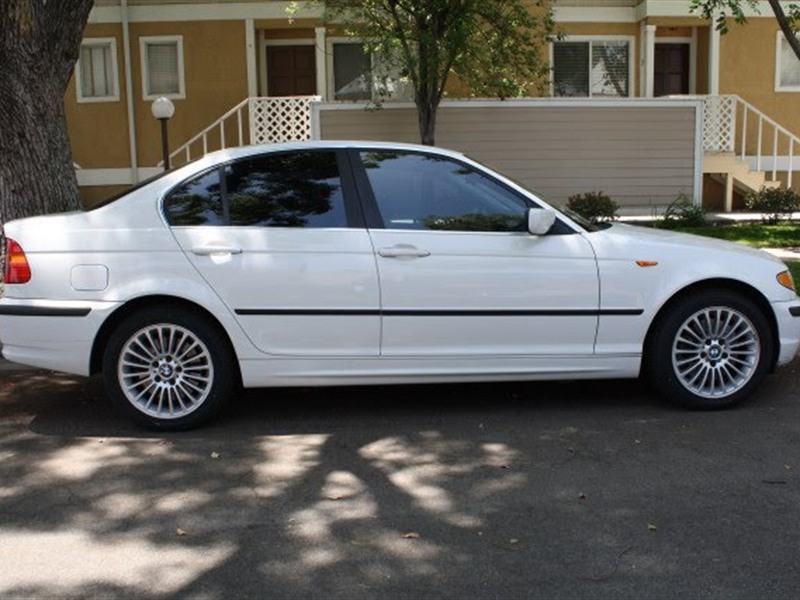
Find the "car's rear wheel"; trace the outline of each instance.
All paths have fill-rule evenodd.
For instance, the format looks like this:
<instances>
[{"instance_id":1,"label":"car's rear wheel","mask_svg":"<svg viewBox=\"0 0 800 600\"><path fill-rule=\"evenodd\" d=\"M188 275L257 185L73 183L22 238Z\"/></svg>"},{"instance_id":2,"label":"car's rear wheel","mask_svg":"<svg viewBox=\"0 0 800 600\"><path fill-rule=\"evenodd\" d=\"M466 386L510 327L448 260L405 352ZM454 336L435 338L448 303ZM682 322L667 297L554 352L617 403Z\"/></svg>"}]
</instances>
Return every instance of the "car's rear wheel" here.
<instances>
[{"instance_id":1,"label":"car's rear wheel","mask_svg":"<svg viewBox=\"0 0 800 600\"><path fill-rule=\"evenodd\" d=\"M110 337L103 358L103 372L106 389L113 402L126 414L142 425L158 430L180 430L195 427L213 418L228 404L235 390L235 370L230 350L218 330L198 315L175 308L164 307L151 309L133 314L120 324Z\"/></svg>"},{"instance_id":2,"label":"car's rear wheel","mask_svg":"<svg viewBox=\"0 0 800 600\"><path fill-rule=\"evenodd\" d=\"M726 290L707 290L681 299L656 323L646 359L649 378L662 396L673 403L696 409L715 409L731 407L749 396L769 371L773 355L773 335L767 319L757 305L742 295Z\"/></svg>"}]
</instances>

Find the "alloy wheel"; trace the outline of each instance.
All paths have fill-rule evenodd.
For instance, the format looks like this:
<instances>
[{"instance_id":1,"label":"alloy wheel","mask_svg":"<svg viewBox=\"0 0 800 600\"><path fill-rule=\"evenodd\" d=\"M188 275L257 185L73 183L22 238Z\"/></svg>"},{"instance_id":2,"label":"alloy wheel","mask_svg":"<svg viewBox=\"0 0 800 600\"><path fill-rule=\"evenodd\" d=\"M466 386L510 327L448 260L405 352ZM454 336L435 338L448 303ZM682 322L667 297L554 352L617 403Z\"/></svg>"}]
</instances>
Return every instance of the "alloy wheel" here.
<instances>
[{"instance_id":1,"label":"alloy wheel","mask_svg":"<svg viewBox=\"0 0 800 600\"><path fill-rule=\"evenodd\" d=\"M203 404L211 392L214 379L214 371L212 357L206 344L190 330L174 324L160 323L147 326L133 334L124 344L119 355L117 374L120 387L127 400L139 411L146 415L160 419L176 419L190 414Z\"/></svg>"}]
</instances>

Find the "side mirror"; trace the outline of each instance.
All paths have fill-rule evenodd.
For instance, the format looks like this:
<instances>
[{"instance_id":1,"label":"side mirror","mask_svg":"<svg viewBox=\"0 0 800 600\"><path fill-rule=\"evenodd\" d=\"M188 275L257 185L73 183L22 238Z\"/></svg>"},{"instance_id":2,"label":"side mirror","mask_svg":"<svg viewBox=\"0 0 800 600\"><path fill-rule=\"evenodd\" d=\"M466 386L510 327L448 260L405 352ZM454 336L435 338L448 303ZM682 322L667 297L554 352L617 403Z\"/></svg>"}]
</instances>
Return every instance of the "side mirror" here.
<instances>
[{"instance_id":1,"label":"side mirror","mask_svg":"<svg viewBox=\"0 0 800 600\"><path fill-rule=\"evenodd\" d=\"M528 209L528 230L531 234L539 236L547 234L553 226L557 217L553 211L546 209Z\"/></svg>"}]
</instances>

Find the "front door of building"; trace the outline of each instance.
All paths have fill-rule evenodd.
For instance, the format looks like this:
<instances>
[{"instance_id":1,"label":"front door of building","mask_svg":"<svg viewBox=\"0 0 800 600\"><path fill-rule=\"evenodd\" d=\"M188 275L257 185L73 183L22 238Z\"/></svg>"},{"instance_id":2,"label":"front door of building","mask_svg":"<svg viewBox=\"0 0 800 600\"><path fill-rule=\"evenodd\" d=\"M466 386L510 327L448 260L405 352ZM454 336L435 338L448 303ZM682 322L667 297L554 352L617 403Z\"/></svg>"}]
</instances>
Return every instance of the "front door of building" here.
<instances>
[{"instance_id":1,"label":"front door of building","mask_svg":"<svg viewBox=\"0 0 800 600\"><path fill-rule=\"evenodd\" d=\"M315 50L313 45L294 45L290 46L267 46L267 95L272 96L298 96L313 95L317 94L316 85Z\"/></svg>"},{"instance_id":2,"label":"front door of building","mask_svg":"<svg viewBox=\"0 0 800 600\"><path fill-rule=\"evenodd\" d=\"M689 70L690 46L686 43L657 43L655 47L654 64L654 96L686 94L690 93L689 86Z\"/></svg>"}]
</instances>

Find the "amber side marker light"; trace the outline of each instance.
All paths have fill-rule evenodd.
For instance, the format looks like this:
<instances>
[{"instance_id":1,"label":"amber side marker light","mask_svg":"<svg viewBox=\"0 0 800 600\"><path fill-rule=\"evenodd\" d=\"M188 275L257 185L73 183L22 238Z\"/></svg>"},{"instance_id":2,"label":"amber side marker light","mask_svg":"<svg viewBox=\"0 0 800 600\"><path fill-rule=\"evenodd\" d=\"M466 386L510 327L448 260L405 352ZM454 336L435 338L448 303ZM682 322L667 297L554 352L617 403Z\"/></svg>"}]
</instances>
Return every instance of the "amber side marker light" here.
<instances>
[{"instance_id":1,"label":"amber side marker light","mask_svg":"<svg viewBox=\"0 0 800 600\"><path fill-rule=\"evenodd\" d=\"M636 264L636 265L640 267L653 267L658 265L658 261L638 260L637 259Z\"/></svg>"},{"instance_id":2,"label":"amber side marker light","mask_svg":"<svg viewBox=\"0 0 800 600\"><path fill-rule=\"evenodd\" d=\"M790 290L794 292L795 288L793 278L789 270L787 270L780 273L776 276L778 283Z\"/></svg>"},{"instance_id":3,"label":"amber side marker light","mask_svg":"<svg viewBox=\"0 0 800 600\"><path fill-rule=\"evenodd\" d=\"M31 278L31 269L24 251L20 245L12 239L6 238L6 249L4 275L4 282L7 284L23 284L29 282Z\"/></svg>"}]
</instances>

